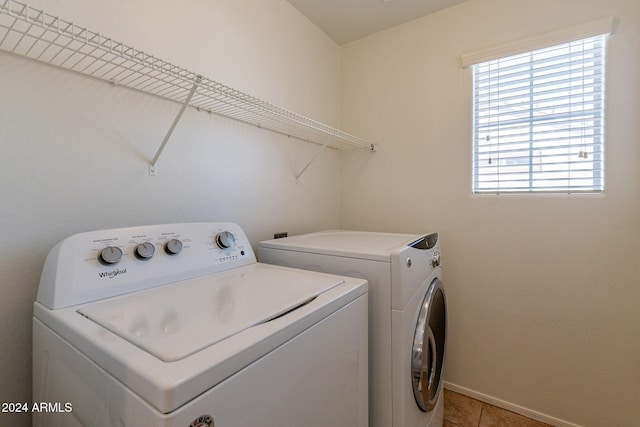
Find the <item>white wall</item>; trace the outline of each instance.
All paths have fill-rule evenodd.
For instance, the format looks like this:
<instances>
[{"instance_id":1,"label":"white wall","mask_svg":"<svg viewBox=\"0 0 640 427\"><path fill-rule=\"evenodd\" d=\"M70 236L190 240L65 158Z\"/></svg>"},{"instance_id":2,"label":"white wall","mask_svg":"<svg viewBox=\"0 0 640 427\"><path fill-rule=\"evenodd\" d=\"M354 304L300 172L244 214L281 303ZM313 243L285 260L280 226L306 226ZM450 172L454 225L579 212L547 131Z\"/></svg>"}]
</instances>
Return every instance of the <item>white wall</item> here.
<instances>
[{"instance_id":1,"label":"white wall","mask_svg":"<svg viewBox=\"0 0 640 427\"><path fill-rule=\"evenodd\" d=\"M191 109L186 111L158 163L157 176L148 176L147 167L179 108L177 104L84 77L0 52L0 278L0 402L29 402L31 398L31 316L41 269L48 250L58 241L71 234L96 229L158 223L227 220L241 224L254 244L280 231L296 233L339 226L340 153L327 149L296 184L294 174L315 154L319 147ZM339 47L284 0L191 0L179 2L160 0L128 1L34 0L30 4L218 81L285 108L337 126L340 113ZM29 416L0 414L0 425L30 426Z\"/></svg>"},{"instance_id":2,"label":"white wall","mask_svg":"<svg viewBox=\"0 0 640 427\"><path fill-rule=\"evenodd\" d=\"M445 379L451 387L558 424L571 423L587 426L628 426L640 424L640 209L640 21L640 3L636 0L471 0L460 5L352 43L342 47L342 125L348 132L370 134L381 143L374 157L355 152L343 156L341 218L342 228L408 232L440 231L449 309L449 339ZM602 195L502 196L471 196L471 72L460 68L460 54L613 14L618 18L608 44L606 102L606 192Z\"/></svg>"}]
</instances>

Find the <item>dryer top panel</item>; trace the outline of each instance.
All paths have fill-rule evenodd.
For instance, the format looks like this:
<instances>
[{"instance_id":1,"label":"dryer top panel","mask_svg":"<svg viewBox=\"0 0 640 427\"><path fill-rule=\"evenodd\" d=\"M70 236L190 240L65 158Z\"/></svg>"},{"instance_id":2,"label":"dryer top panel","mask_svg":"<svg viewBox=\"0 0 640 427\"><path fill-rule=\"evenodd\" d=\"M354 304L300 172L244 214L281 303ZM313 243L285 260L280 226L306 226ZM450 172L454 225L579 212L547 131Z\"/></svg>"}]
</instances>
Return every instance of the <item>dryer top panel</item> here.
<instances>
[{"instance_id":1,"label":"dryer top panel","mask_svg":"<svg viewBox=\"0 0 640 427\"><path fill-rule=\"evenodd\" d=\"M319 232L260 242L258 247L286 250L294 250L300 252L305 252L390 262L391 255L413 245L417 241L424 240L425 235L415 234L403 234L338 230L330 230Z\"/></svg>"}]
</instances>

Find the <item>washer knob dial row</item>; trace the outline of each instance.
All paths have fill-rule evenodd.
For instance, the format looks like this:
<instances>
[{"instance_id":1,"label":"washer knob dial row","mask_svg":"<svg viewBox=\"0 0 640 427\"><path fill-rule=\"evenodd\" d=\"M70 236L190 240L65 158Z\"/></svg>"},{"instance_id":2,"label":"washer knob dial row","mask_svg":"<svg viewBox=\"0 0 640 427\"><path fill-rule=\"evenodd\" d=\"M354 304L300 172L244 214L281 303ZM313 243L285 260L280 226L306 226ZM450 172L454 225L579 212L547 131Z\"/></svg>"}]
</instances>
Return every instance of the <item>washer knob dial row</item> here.
<instances>
[{"instance_id":1,"label":"washer knob dial row","mask_svg":"<svg viewBox=\"0 0 640 427\"><path fill-rule=\"evenodd\" d=\"M108 265L116 264L121 261L123 254L122 250L118 247L114 246L109 246L99 251L98 260L102 263ZM137 245L134 253L137 258L143 260L150 260L155 254L156 249L154 244L149 242L144 242ZM181 252L183 248L183 245L181 241L177 239L171 239L165 243L164 248L167 254L171 255L175 255Z\"/></svg>"},{"instance_id":2,"label":"washer knob dial row","mask_svg":"<svg viewBox=\"0 0 640 427\"><path fill-rule=\"evenodd\" d=\"M113 246L108 246L101 251L99 255L99 260L105 264L111 265L118 263L121 259L123 254L121 249L117 247Z\"/></svg>"},{"instance_id":3,"label":"washer knob dial row","mask_svg":"<svg viewBox=\"0 0 640 427\"><path fill-rule=\"evenodd\" d=\"M226 249L232 247L235 243L235 237L231 232L227 231L224 231L219 233L216 237L216 242L218 246L222 249Z\"/></svg>"}]
</instances>

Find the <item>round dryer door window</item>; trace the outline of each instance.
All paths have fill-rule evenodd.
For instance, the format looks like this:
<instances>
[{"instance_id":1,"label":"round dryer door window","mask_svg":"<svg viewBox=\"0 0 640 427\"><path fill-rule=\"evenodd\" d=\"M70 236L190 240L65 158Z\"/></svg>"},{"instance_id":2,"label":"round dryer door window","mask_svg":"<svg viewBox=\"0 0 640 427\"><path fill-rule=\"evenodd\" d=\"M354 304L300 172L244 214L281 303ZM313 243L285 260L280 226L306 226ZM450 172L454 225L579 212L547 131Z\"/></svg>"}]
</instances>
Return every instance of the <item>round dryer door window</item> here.
<instances>
[{"instance_id":1,"label":"round dryer door window","mask_svg":"<svg viewBox=\"0 0 640 427\"><path fill-rule=\"evenodd\" d=\"M442 373L444 360L446 325L446 303L443 284L441 280L435 279L430 285L424 298L418 318L413 342L411 372L414 397L420 409L425 412L431 411L435 407L442 382Z\"/></svg>"}]
</instances>

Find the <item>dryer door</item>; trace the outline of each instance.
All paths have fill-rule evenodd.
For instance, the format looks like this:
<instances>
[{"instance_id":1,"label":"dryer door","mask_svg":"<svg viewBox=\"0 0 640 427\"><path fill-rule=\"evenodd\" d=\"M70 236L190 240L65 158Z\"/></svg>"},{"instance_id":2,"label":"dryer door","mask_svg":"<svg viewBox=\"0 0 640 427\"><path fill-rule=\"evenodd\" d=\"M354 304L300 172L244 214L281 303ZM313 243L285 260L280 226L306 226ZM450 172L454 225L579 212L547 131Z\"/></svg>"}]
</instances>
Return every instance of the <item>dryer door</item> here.
<instances>
[{"instance_id":1,"label":"dryer door","mask_svg":"<svg viewBox=\"0 0 640 427\"><path fill-rule=\"evenodd\" d=\"M424 298L418 318L413 342L411 374L414 397L420 409L425 412L431 411L435 407L442 382L442 374L444 358L446 335L446 301L442 281L436 278L431 283Z\"/></svg>"}]
</instances>

